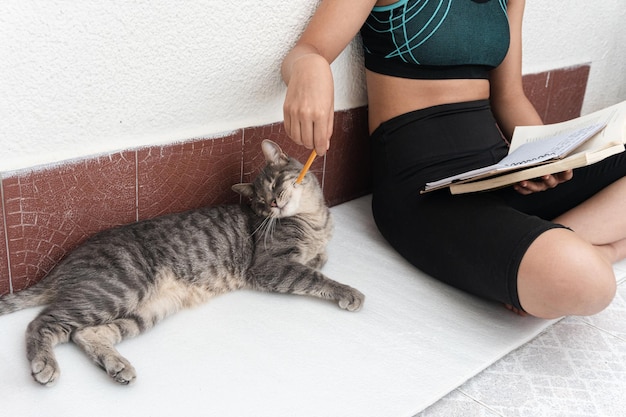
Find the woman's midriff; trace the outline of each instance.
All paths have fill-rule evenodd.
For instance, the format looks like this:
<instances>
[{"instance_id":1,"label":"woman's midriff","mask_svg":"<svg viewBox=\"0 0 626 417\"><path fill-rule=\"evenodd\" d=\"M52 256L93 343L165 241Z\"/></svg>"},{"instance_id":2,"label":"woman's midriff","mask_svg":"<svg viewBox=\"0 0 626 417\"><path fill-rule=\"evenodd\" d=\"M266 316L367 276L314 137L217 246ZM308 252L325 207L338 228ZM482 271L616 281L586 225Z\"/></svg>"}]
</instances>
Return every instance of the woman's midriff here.
<instances>
[{"instance_id":1,"label":"woman's midriff","mask_svg":"<svg viewBox=\"0 0 626 417\"><path fill-rule=\"evenodd\" d=\"M489 81L484 79L462 79L436 80L406 79L374 73L368 70L366 75L368 94L369 127L370 133L383 122L400 115L408 112L442 104L479 100L489 98Z\"/></svg>"}]
</instances>

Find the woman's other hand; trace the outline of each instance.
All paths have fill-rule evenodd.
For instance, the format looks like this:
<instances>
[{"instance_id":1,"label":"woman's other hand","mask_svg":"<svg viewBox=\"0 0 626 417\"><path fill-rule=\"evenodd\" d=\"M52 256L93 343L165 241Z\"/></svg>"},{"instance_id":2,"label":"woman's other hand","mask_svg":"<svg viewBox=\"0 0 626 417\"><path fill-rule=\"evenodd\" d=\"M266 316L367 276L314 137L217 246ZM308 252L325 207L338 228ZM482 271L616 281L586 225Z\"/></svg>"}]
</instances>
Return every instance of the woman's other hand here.
<instances>
[{"instance_id":1,"label":"woman's other hand","mask_svg":"<svg viewBox=\"0 0 626 417\"><path fill-rule=\"evenodd\" d=\"M521 181L513 186L515 190L521 194L526 195L547 190L555 187L560 184L569 180L573 177L573 170L568 170L562 172L550 175L546 175L536 179Z\"/></svg>"}]
</instances>

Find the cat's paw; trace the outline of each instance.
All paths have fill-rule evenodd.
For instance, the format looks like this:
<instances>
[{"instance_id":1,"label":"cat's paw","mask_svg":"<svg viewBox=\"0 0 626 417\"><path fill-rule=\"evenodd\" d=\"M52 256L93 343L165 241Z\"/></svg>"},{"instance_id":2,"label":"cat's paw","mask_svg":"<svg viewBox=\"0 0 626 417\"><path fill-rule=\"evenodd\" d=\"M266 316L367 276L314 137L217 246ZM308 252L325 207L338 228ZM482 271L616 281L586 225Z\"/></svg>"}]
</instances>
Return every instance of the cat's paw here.
<instances>
[{"instance_id":1,"label":"cat's paw","mask_svg":"<svg viewBox=\"0 0 626 417\"><path fill-rule=\"evenodd\" d=\"M345 292L341 296L338 301L339 308L345 309L349 311L356 311L360 310L364 302L365 296L359 291L351 287L347 287Z\"/></svg>"},{"instance_id":2,"label":"cat's paw","mask_svg":"<svg viewBox=\"0 0 626 417\"><path fill-rule=\"evenodd\" d=\"M51 357L35 357L31 362L31 373L34 379L39 383L43 385L52 385L60 375L60 371L57 363L55 359Z\"/></svg>"},{"instance_id":3,"label":"cat's paw","mask_svg":"<svg viewBox=\"0 0 626 417\"><path fill-rule=\"evenodd\" d=\"M104 359L102 364L108 375L112 377L117 382L123 385L127 385L133 382L136 378L136 371L129 361L120 356L109 356Z\"/></svg>"}]
</instances>

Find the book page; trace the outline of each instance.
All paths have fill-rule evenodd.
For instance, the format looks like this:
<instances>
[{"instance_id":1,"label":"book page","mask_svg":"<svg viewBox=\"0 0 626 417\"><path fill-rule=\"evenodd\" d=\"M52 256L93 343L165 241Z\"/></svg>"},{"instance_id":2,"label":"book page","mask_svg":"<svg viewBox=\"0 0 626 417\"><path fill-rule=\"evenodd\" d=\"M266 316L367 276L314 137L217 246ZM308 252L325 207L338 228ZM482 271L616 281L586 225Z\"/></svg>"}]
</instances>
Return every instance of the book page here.
<instances>
[{"instance_id":1,"label":"book page","mask_svg":"<svg viewBox=\"0 0 626 417\"><path fill-rule=\"evenodd\" d=\"M617 104L596 112L574 119L563 122L548 125L530 126L520 126L516 127L511 141L509 152L510 154L523 144L545 139L545 138L565 132L590 126L598 123L605 124L607 128L598 133L583 145L580 147L579 151L585 151L595 149L600 149L626 142L626 102L622 102Z\"/></svg>"},{"instance_id":2,"label":"book page","mask_svg":"<svg viewBox=\"0 0 626 417\"><path fill-rule=\"evenodd\" d=\"M455 182L480 178L484 176L512 170L534 165L548 161L562 158L578 147L585 141L604 128L606 125L598 123L575 130L568 129L567 131L549 137L545 137L540 140L524 143L496 164L472 170L456 175L427 183L425 188L426 190Z\"/></svg>"},{"instance_id":3,"label":"book page","mask_svg":"<svg viewBox=\"0 0 626 417\"><path fill-rule=\"evenodd\" d=\"M573 157L580 157L587 161L593 160L593 153L603 154L604 150L610 149L623 151L626 140L626 100L599 111L567 121L548 125L530 126L520 126L515 129L507 157L502 161L496 164L427 183L423 192L469 181L480 180L484 178L548 163L566 155ZM556 136L555 143L540 143L550 141ZM539 148L532 149L537 143ZM581 140L576 146L577 140ZM546 145L545 149L539 149ZM587 137L586 141L581 139Z\"/></svg>"},{"instance_id":4,"label":"book page","mask_svg":"<svg viewBox=\"0 0 626 417\"><path fill-rule=\"evenodd\" d=\"M545 137L526 142L516 148L512 151L510 150L508 155L497 164L509 167L522 166L530 163L546 161L552 159L558 159L563 157L578 147L585 141L607 126L603 123L596 123L574 130L568 130L549 137Z\"/></svg>"},{"instance_id":5,"label":"book page","mask_svg":"<svg viewBox=\"0 0 626 417\"><path fill-rule=\"evenodd\" d=\"M451 184L450 188L451 194L458 194L489 190L511 185L520 181L538 177L549 174L592 164L624 151L624 144L618 144L599 151L589 152L580 152L554 162L517 171L499 176L491 177L482 180Z\"/></svg>"}]
</instances>

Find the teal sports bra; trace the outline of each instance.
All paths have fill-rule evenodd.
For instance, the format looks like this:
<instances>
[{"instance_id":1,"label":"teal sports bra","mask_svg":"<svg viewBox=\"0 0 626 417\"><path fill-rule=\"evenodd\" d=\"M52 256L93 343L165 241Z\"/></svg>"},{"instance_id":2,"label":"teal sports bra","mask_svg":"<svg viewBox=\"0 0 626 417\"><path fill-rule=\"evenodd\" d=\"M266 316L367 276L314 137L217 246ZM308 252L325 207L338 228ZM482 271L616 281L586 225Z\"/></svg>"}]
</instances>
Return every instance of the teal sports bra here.
<instances>
[{"instance_id":1,"label":"teal sports bra","mask_svg":"<svg viewBox=\"0 0 626 417\"><path fill-rule=\"evenodd\" d=\"M475 79L488 78L490 70L498 66L504 58L508 50L510 39L506 0L400 0L390 5L374 7L360 31L364 50L366 68L377 73L413 79Z\"/></svg>"}]
</instances>

